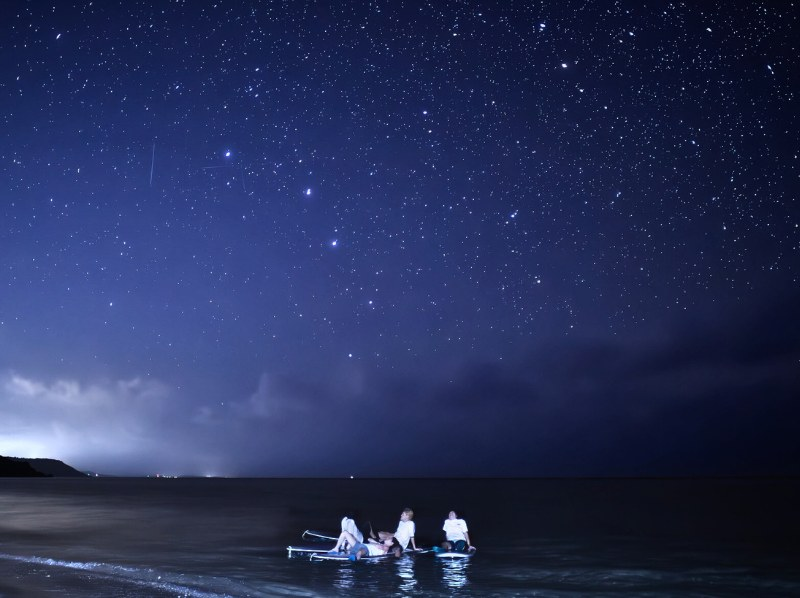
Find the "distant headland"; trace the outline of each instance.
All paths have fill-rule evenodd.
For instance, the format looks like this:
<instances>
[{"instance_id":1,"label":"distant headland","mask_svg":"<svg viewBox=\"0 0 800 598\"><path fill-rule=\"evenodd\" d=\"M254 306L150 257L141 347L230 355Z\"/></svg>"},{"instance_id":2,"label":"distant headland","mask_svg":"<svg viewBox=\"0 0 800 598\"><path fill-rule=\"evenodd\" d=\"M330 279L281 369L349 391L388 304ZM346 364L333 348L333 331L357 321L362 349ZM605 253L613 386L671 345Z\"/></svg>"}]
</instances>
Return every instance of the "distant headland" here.
<instances>
[{"instance_id":1,"label":"distant headland","mask_svg":"<svg viewBox=\"0 0 800 598\"><path fill-rule=\"evenodd\" d=\"M58 460L37 458L33 459L0 456L0 477L87 477L87 475Z\"/></svg>"}]
</instances>

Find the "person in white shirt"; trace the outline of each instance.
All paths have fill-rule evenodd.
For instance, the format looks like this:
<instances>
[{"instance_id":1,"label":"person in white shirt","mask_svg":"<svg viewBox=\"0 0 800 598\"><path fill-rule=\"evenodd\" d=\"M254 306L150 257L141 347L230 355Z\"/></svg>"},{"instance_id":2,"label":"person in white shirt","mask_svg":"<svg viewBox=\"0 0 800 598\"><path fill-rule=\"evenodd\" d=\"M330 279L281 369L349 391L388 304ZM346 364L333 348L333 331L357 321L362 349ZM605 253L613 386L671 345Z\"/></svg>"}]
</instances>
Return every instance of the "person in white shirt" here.
<instances>
[{"instance_id":1,"label":"person in white shirt","mask_svg":"<svg viewBox=\"0 0 800 598\"><path fill-rule=\"evenodd\" d=\"M451 511L448 515L448 519L444 520L443 530L447 539L441 544L444 550L456 552L466 552L475 550L475 547L471 544L468 531L468 527L465 520L458 518L456 511Z\"/></svg>"},{"instance_id":2,"label":"person in white shirt","mask_svg":"<svg viewBox=\"0 0 800 598\"><path fill-rule=\"evenodd\" d=\"M401 514L397 529L394 533L382 531L378 532L378 538L382 541L388 539L395 538L404 551L406 550L410 542L413 551L418 551L415 542L415 525L413 521L414 511L409 508L405 508ZM374 532L371 531L371 537L375 537Z\"/></svg>"}]
</instances>

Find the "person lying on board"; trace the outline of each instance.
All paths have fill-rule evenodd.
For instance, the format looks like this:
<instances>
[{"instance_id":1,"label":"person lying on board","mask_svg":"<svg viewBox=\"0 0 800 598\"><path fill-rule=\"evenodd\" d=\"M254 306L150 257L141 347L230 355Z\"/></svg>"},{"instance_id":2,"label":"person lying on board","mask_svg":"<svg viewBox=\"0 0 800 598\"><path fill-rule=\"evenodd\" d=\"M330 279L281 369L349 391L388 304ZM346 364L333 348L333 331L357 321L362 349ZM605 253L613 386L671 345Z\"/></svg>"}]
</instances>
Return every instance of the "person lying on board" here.
<instances>
[{"instance_id":1,"label":"person lying on board","mask_svg":"<svg viewBox=\"0 0 800 598\"><path fill-rule=\"evenodd\" d=\"M413 509L405 508L401 514L397 529L394 533L382 531L378 532L377 539L382 541L388 539L396 538L403 550L407 550L410 541L413 550L416 551L418 550L415 544L415 525L412 520L414 515ZM376 540L375 535L370 525L370 537Z\"/></svg>"},{"instance_id":2,"label":"person lying on board","mask_svg":"<svg viewBox=\"0 0 800 598\"><path fill-rule=\"evenodd\" d=\"M359 560L366 556L383 556L387 554L392 554L396 557L402 556L402 548L394 538L377 541L373 539L369 539L367 543L360 542L349 532L343 531L340 536L335 547L328 554L337 554L341 552L347 544L350 546L348 553L350 560Z\"/></svg>"},{"instance_id":3,"label":"person lying on board","mask_svg":"<svg viewBox=\"0 0 800 598\"><path fill-rule=\"evenodd\" d=\"M465 520L458 518L456 511L450 511L442 529L445 533L446 539L441 546L443 550L448 551L465 553L477 549L471 544L468 532L468 528Z\"/></svg>"}]
</instances>

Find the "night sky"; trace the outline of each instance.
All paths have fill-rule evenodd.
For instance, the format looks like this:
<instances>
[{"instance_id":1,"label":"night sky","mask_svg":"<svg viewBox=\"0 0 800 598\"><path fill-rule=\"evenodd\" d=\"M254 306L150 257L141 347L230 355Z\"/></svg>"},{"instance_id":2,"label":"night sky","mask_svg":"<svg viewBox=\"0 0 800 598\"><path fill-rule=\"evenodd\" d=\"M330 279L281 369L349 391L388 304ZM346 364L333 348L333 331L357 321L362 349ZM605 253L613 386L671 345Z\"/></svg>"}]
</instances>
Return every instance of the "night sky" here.
<instances>
[{"instance_id":1,"label":"night sky","mask_svg":"<svg viewBox=\"0 0 800 598\"><path fill-rule=\"evenodd\" d=\"M576 1L430 2L57 1L4 1L0 51L0 455L59 458L80 469L120 475L413 476L800 475L800 136L800 8L796 3L758 0L705 7L701 2Z\"/></svg>"}]
</instances>

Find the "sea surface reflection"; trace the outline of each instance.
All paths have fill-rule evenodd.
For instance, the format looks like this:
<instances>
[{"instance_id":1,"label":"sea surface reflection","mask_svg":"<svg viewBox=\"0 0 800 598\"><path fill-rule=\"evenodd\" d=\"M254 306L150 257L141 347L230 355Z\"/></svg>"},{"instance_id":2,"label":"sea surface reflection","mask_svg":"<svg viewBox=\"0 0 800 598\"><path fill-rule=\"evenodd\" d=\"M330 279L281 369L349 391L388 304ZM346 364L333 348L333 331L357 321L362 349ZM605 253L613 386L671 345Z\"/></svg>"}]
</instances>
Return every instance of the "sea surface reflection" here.
<instances>
[{"instance_id":1,"label":"sea surface reflection","mask_svg":"<svg viewBox=\"0 0 800 598\"><path fill-rule=\"evenodd\" d=\"M442 570L442 575L444 584L451 589L460 589L465 587L468 583L468 578L467 574L470 563L470 558L461 558L459 559L440 559Z\"/></svg>"},{"instance_id":2,"label":"sea surface reflection","mask_svg":"<svg viewBox=\"0 0 800 598\"><path fill-rule=\"evenodd\" d=\"M415 557L408 557L408 556L398 560L397 567L397 573L401 580L399 588L400 592L404 592L412 593L416 588L418 583L415 574Z\"/></svg>"},{"instance_id":3,"label":"sea surface reflection","mask_svg":"<svg viewBox=\"0 0 800 598\"><path fill-rule=\"evenodd\" d=\"M353 566L338 566L336 571L334 584L337 588L350 591L356 589L355 572Z\"/></svg>"}]
</instances>

